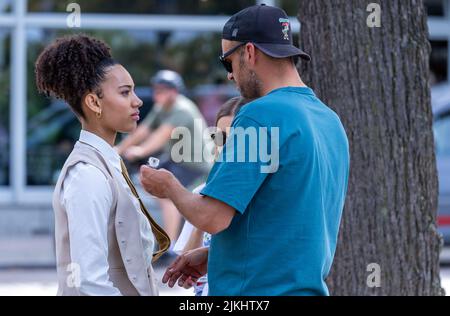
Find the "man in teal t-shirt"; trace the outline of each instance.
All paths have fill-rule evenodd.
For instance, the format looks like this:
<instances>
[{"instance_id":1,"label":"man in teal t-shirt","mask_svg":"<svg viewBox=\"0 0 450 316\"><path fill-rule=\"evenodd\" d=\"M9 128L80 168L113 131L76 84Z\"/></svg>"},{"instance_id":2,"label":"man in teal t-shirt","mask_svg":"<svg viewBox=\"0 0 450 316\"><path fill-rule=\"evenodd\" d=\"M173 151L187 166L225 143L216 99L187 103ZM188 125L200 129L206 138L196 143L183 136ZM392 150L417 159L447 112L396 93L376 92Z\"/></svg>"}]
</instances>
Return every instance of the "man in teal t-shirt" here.
<instances>
[{"instance_id":1,"label":"man in teal t-shirt","mask_svg":"<svg viewBox=\"0 0 450 316\"><path fill-rule=\"evenodd\" d=\"M337 115L320 101L310 88L288 87L277 89L242 108L234 120L232 132L222 152L221 161L216 163L210 173L206 186L201 193L231 206L237 211L230 226L222 232L212 237L208 266L208 278L211 295L327 295L328 291L324 281L329 272L335 250L341 213L343 208L348 174L348 146L345 133ZM279 127L278 138L268 135L269 148L279 150L279 159L277 171L273 173L260 172L268 164L258 159L254 162L226 162L232 152L252 152L248 142L239 144L239 139L233 129L238 128L274 131ZM275 147L273 141L279 142Z\"/></svg>"},{"instance_id":2,"label":"man in teal t-shirt","mask_svg":"<svg viewBox=\"0 0 450 316\"><path fill-rule=\"evenodd\" d=\"M196 196L186 191L169 172L141 168L141 179L145 189L153 194L170 198L182 213L194 226L213 234L210 249L200 248L181 255L167 270L163 280L173 286L177 280L179 285L189 285L208 270L209 295L233 296L312 295L329 295L325 280L329 273L335 252L340 221L344 205L349 173L349 150L346 134L338 116L317 98L313 91L302 83L291 56L299 56L307 61L311 57L292 45L289 21L283 10L258 4L237 13L224 25L221 60L228 72L228 79L235 81L244 98L257 99L244 106L235 117L230 133L222 152L210 173L205 188Z\"/></svg>"}]
</instances>

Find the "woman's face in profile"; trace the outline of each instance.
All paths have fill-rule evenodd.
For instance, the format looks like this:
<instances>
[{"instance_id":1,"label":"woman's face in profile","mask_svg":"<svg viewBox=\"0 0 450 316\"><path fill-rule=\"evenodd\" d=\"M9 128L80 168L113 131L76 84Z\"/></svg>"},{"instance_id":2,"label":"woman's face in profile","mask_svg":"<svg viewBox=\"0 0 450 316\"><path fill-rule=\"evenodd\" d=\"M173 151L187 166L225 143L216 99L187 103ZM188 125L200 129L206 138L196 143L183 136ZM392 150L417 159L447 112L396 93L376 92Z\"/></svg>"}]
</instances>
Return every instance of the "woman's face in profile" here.
<instances>
[{"instance_id":1,"label":"woman's face in profile","mask_svg":"<svg viewBox=\"0 0 450 316\"><path fill-rule=\"evenodd\" d=\"M135 86L130 74L128 72L122 65L114 65L108 69L104 81L101 85L102 97L99 101L102 110L101 123L105 129L117 132L128 133L132 131L137 127L137 123L139 119L139 109L142 105L142 101L137 96L134 90Z\"/></svg>"}]
</instances>

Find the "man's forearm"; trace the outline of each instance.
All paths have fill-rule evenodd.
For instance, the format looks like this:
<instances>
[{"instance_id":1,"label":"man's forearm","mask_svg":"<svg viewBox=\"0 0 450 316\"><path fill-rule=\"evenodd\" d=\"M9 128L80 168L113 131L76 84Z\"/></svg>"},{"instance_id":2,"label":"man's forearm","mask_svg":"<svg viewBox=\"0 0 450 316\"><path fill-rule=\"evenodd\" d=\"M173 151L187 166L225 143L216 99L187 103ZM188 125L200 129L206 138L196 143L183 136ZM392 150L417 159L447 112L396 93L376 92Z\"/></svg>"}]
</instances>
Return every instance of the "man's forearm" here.
<instances>
[{"instance_id":1,"label":"man's forearm","mask_svg":"<svg viewBox=\"0 0 450 316\"><path fill-rule=\"evenodd\" d=\"M235 210L226 204L218 200L209 197L196 194L190 192L177 182L170 186L168 195L182 215L193 225L199 229L207 232L211 234L216 234L228 227L235 213Z\"/></svg>"}]
</instances>

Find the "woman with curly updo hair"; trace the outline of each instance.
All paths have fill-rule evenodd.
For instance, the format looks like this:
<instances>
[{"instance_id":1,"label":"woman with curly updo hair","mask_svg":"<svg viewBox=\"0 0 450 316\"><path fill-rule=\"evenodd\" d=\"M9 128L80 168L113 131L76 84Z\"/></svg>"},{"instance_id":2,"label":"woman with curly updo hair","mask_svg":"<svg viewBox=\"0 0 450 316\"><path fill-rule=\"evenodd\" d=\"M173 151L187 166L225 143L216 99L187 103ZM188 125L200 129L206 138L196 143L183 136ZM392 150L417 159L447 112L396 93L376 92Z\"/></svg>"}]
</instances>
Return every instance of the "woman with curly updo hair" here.
<instances>
[{"instance_id":1,"label":"woman with curly updo hair","mask_svg":"<svg viewBox=\"0 0 450 316\"><path fill-rule=\"evenodd\" d=\"M128 133L136 128L142 102L134 92L134 82L126 69L112 58L110 49L104 42L86 35L77 35L60 38L45 48L36 61L36 81L38 90L46 95L66 101L81 123L82 128L79 140L62 168L53 196L53 206L55 214L55 229L58 284L58 295L158 295L152 262L156 260L168 249L170 242L166 233L157 225L143 205L120 157L114 149L117 132Z\"/></svg>"}]
</instances>

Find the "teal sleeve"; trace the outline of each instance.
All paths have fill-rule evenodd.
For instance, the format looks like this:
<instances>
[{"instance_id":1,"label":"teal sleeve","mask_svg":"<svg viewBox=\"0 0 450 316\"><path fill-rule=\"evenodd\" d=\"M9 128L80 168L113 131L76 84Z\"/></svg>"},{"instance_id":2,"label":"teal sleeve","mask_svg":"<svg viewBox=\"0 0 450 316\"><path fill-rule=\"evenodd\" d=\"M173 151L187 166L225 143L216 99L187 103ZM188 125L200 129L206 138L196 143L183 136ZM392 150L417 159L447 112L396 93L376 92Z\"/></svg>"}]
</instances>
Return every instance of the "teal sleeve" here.
<instances>
[{"instance_id":1,"label":"teal sleeve","mask_svg":"<svg viewBox=\"0 0 450 316\"><path fill-rule=\"evenodd\" d=\"M259 153L259 149L262 141L270 143L265 145L271 150L271 139L268 135L267 128L260 125L251 118L243 116L238 116L233 123L230 135L217 161L214 165L210 173L205 188L199 193L221 201L229 205L243 215L247 207L266 178L270 173L264 172L264 168L267 164L262 158Z\"/></svg>"}]
</instances>

